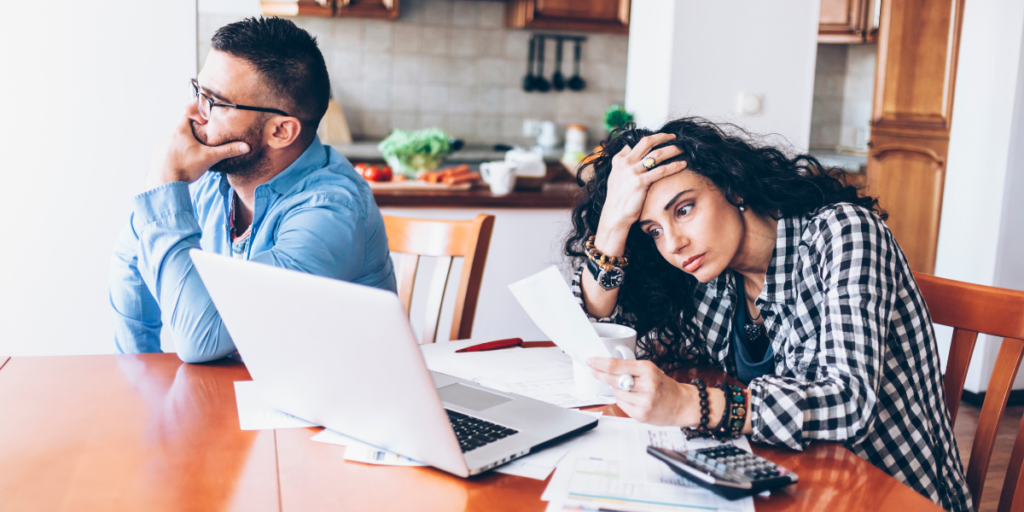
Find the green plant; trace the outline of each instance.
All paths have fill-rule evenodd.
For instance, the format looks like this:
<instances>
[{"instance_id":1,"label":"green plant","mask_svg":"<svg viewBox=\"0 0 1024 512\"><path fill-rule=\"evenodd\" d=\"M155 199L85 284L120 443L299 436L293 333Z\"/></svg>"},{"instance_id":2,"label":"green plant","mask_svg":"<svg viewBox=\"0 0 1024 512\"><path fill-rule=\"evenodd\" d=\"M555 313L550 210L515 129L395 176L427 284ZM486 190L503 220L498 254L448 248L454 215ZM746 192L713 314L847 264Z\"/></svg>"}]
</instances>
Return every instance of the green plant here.
<instances>
[{"instance_id":1,"label":"green plant","mask_svg":"<svg viewBox=\"0 0 1024 512\"><path fill-rule=\"evenodd\" d=\"M603 115L603 121L606 129L610 132L622 127L634 120L633 115L626 111L623 105L615 104L607 108Z\"/></svg>"}]
</instances>

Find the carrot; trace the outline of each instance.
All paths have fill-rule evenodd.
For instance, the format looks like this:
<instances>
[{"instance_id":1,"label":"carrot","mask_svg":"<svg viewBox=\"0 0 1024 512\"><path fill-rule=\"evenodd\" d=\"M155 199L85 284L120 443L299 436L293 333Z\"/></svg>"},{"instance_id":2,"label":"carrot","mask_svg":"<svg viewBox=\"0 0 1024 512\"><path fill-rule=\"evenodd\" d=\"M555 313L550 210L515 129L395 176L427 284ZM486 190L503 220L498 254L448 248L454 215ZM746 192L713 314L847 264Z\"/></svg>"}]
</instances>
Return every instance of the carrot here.
<instances>
[{"instance_id":1,"label":"carrot","mask_svg":"<svg viewBox=\"0 0 1024 512\"><path fill-rule=\"evenodd\" d=\"M463 164L458 166L446 169L442 171L445 178L451 177L458 176L470 173L470 168L468 164Z\"/></svg>"},{"instance_id":2,"label":"carrot","mask_svg":"<svg viewBox=\"0 0 1024 512\"><path fill-rule=\"evenodd\" d=\"M425 181L429 183L438 183L442 180L443 176L443 172L427 172L420 175L420 180Z\"/></svg>"},{"instance_id":3,"label":"carrot","mask_svg":"<svg viewBox=\"0 0 1024 512\"><path fill-rule=\"evenodd\" d=\"M480 174L476 172L471 172L469 173L461 174L444 178L443 182L447 185L451 185L474 181L478 180L480 178Z\"/></svg>"}]
</instances>

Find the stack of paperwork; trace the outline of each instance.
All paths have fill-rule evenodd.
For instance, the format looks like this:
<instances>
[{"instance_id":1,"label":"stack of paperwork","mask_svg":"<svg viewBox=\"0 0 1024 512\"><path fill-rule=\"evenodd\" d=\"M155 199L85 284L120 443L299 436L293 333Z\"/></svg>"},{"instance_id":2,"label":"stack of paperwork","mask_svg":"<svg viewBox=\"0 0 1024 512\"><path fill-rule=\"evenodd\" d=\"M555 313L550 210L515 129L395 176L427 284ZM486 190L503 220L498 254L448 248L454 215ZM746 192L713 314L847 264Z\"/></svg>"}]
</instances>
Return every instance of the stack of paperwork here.
<instances>
[{"instance_id":1,"label":"stack of paperwork","mask_svg":"<svg viewBox=\"0 0 1024 512\"><path fill-rule=\"evenodd\" d=\"M619 510L632 512L653 511L687 511L754 512L753 497L731 501L697 485L671 471L668 466L645 452L648 445L676 450L696 449L721 444L714 439L699 439L687 440L678 427L661 427L643 424L631 419L604 416L600 420L597 428L562 446L571 450L560 462L541 499L550 503L547 512L567 510ZM750 451L749 443L744 436L732 442L739 448Z\"/></svg>"}]
</instances>

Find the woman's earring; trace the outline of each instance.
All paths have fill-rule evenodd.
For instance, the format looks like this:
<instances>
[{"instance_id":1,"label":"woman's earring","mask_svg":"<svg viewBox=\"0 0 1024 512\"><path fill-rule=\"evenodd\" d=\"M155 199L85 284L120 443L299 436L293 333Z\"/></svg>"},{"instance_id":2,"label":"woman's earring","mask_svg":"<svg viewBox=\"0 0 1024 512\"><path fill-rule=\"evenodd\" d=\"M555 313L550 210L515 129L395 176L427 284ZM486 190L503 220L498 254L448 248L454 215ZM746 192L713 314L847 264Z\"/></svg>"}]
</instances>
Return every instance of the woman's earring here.
<instances>
[{"instance_id":1,"label":"woman's earring","mask_svg":"<svg viewBox=\"0 0 1024 512\"><path fill-rule=\"evenodd\" d=\"M745 204L741 204L737 206L740 212L745 212L747 208Z\"/></svg>"}]
</instances>

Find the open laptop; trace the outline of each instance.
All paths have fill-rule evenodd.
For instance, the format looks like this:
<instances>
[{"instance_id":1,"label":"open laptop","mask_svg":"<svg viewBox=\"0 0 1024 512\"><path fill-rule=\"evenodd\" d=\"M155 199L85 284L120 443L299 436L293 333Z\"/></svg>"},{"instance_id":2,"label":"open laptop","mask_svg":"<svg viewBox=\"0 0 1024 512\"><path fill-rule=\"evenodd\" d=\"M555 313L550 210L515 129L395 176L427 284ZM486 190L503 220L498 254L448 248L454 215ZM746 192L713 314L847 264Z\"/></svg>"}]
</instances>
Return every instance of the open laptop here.
<instances>
[{"instance_id":1,"label":"open laptop","mask_svg":"<svg viewBox=\"0 0 1024 512\"><path fill-rule=\"evenodd\" d=\"M194 250L189 253L218 311L261 394L271 406L295 416L462 477L478 474L597 426L597 420L590 416L511 393L498 392L468 381L428 370L399 297L388 291Z\"/></svg>"}]
</instances>

